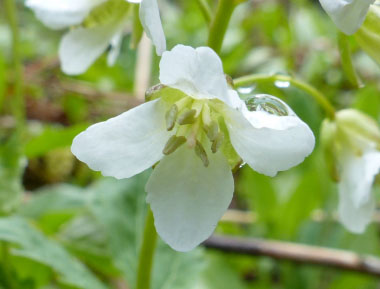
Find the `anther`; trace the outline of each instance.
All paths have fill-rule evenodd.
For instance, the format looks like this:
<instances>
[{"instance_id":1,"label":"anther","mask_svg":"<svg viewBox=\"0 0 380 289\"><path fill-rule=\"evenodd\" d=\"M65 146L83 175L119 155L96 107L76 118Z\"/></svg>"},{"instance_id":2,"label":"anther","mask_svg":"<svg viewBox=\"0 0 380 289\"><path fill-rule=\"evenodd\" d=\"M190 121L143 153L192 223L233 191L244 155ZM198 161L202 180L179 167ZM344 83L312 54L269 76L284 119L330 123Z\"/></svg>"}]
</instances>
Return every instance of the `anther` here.
<instances>
[{"instance_id":1,"label":"anther","mask_svg":"<svg viewBox=\"0 0 380 289\"><path fill-rule=\"evenodd\" d=\"M178 107L174 104L166 113L165 117L166 121L166 127L168 131L170 131L174 128L178 112Z\"/></svg>"},{"instance_id":2,"label":"anther","mask_svg":"<svg viewBox=\"0 0 380 289\"><path fill-rule=\"evenodd\" d=\"M168 141L166 144L164 149L163 150L163 154L168 155L176 151L180 146L186 142L186 138L183 136L177 136L173 135Z\"/></svg>"},{"instance_id":3,"label":"anther","mask_svg":"<svg viewBox=\"0 0 380 289\"><path fill-rule=\"evenodd\" d=\"M194 109L189 109L187 108L178 116L177 121L180 125L191 124L193 124L195 121L196 110Z\"/></svg>"},{"instance_id":4,"label":"anther","mask_svg":"<svg viewBox=\"0 0 380 289\"><path fill-rule=\"evenodd\" d=\"M211 150L214 154L215 153L217 152L223 143L224 139L224 134L221 132L219 132L217 136L213 142L212 141Z\"/></svg>"},{"instance_id":5,"label":"anther","mask_svg":"<svg viewBox=\"0 0 380 289\"><path fill-rule=\"evenodd\" d=\"M208 168L209 162L206 151L205 150L202 145L199 141L197 141L195 147L195 152L198 157L202 160L204 166Z\"/></svg>"},{"instance_id":6,"label":"anther","mask_svg":"<svg viewBox=\"0 0 380 289\"><path fill-rule=\"evenodd\" d=\"M214 141L218 136L219 130L219 126L217 122L213 120L214 121L211 121L210 125L204 127L206 134L210 141Z\"/></svg>"}]
</instances>

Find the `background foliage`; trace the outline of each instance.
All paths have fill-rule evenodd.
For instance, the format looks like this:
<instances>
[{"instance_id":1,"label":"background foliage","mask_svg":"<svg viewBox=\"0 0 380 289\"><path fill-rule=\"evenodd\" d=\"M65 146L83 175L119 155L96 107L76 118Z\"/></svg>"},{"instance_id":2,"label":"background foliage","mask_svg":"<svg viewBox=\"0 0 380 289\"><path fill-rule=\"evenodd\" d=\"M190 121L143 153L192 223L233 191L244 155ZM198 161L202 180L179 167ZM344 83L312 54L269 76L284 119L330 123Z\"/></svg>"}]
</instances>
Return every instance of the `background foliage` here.
<instances>
[{"instance_id":1,"label":"background foliage","mask_svg":"<svg viewBox=\"0 0 380 289\"><path fill-rule=\"evenodd\" d=\"M107 67L105 57L98 60L87 73L78 77L69 77L61 74L57 60L57 48L61 33L47 29L18 1L24 70L27 123L27 135L21 139L14 136L13 129L16 125L12 113L13 76L10 66L11 52L11 36L3 9L0 13L0 209L2 216L0 220L0 289L69 288L86 289L133 288L139 245L142 233L146 208L144 186L149 172L128 180L119 181L102 177L74 159L69 148L73 137L92 123L106 119L139 104L142 100L135 97L134 88L137 52L130 49L130 37L124 39L121 55L114 67ZM354 89L342 71L336 40L337 31L331 21L320 8L318 1L302 0L256 0L243 3L235 12L225 40L222 55L225 71L234 78L253 73L277 73L291 75L311 84L325 94L337 108L354 107L367 113L379 121L380 111L380 70L373 60L360 50L355 40L351 39L355 65L365 84L361 89ZM245 166L235 173L236 193L231 208L251 212L253 217L250 224L222 221L217 228L218 233L250 237L268 238L350 250L362 254L380 255L379 223L377 219L362 236L350 234L336 220L337 195L336 186L331 180L319 145L303 164L272 179L259 174ZM375 277L334 269L274 260L264 257L246 257L215 252L201 247L189 253L176 253L161 242L155 259L153 288L226 289L260 288L303 289L341 289L378 288L378 281ZM195 46L205 45L207 38L207 25L195 1L160 1L169 48L178 43ZM324 114L310 96L286 83L265 83L252 87L254 93L267 93L283 98L312 129L319 141L319 130ZM158 58L154 56L151 85L158 83ZM19 148L26 157L20 157ZM210 0L210 5L215 6L216 2Z\"/></svg>"}]
</instances>

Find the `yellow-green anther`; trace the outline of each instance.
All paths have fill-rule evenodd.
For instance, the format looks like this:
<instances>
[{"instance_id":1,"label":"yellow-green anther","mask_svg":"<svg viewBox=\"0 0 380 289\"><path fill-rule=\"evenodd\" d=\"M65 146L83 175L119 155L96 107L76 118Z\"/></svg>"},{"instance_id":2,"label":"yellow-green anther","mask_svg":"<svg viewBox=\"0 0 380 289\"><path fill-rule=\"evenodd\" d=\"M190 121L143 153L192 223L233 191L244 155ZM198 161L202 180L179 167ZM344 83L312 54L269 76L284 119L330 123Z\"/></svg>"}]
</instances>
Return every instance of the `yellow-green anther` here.
<instances>
[{"instance_id":1,"label":"yellow-green anther","mask_svg":"<svg viewBox=\"0 0 380 289\"><path fill-rule=\"evenodd\" d=\"M174 104L166 113L165 117L166 121L166 127L168 131L170 131L174 128L178 112L178 107Z\"/></svg>"},{"instance_id":2,"label":"yellow-green anther","mask_svg":"<svg viewBox=\"0 0 380 289\"><path fill-rule=\"evenodd\" d=\"M186 138L183 136L177 136L173 135L168 141L166 144L164 149L163 150L163 154L168 155L174 152L175 151L182 145L186 142Z\"/></svg>"},{"instance_id":3,"label":"yellow-green anther","mask_svg":"<svg viewBox=\"0 0 380 289\"><path fill-rule=\"evenodd\" d=\"M219 130L219 126L217 122L213 120L210 124L209 126L205 127L206 133L209 140L213 142L218 136Z\"/></svg>"},{"instance_id":4,"label":"yellow-green anther","mask_svg":"<svg viewBox=\"0 0 380 289\"><path fill-rule=\"evenodd\" d=\"M223 143L224 139L224 134L221 132L219 132L217 136L213 142L212 141L211 150L214 154L215 153L217 152Z\"/></svg>"},{"instance_id":5,"label":"yellow-green anther","mask_svg":"<svg viewBox=\"0 0 380 289\"><path fill-rule=\"evenodd\" d=\"M196 114L195 116L196 118L201 114L203 106L203 101L195 101L192 106L192 109L196 110Z\"/></svg>"},{"instance_id":6,"label":"yellow-green anther","mask_svg":"<svg viewBox=\"0 0 380 289\"><path fill-rule=\"evenodd\" d=\"M198 157L202 160L204 166L208 168L209 162L206 151L205 150L201 143L198 141L197 140L195 147L195 152Z\"/></svg>"},{"instance_id":7,"label":"yellow-green anther","mask_svg":"<svg viewBox=\"0 0 380 289\"><path fill-rule=\"evenodd\" d=\"M183 110L179 116L178 114L177 121L180 125L190 124L193 124L195 121L196 110L194 109L189 109L187 108Z\"/></svg>"}]
</instances>

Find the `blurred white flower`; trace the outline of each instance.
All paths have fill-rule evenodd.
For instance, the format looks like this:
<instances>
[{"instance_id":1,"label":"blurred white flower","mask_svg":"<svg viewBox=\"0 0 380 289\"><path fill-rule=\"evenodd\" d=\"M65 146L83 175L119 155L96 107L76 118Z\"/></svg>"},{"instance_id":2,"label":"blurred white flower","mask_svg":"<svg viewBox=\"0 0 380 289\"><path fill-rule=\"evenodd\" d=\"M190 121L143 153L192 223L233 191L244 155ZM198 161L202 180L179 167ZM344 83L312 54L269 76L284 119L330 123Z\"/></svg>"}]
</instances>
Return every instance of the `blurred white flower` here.
<instances>
[{"instance_id":1,"label":"blurred white flower","mask_svg":"<svg viewBox=\"0 0 380 289\"><path fill-rule=\"evenodd\" d=\"M325 121L322 127L322 139L329 158L334 159L337 178L339 182L338 188L340 200L338 211L340 220L346 228L355 233L360 233L364 232L372 217L375 209L375 202L371 190L375 177L379 173L380 167L380 131L376 122L372 119L359 111L352 109L346 109L337 113L335 121Z\"/></svg>"},{"instance_id":2,"label":"blurred white flower","mask_svg":"<svg viewBox=\"0 0 380 289\"><path fill-rule=\"evenodd\" d=\"M34 11L37 18L41 20L48 27L54 29L73 28L63 36L60 44L59 55L63 72L70 75L75 75L83 73L92 65L94 61L110 47L108 55L108 64L113 65L120 51L121 43L125 28L131 21L131 3L140 3L140 20L147 34L151 39L156 47L157 54L160 55L166 50L166 42L160 18L157 0L27 0L26 5Z\"/></svg>"},{"instance_id":3,"label":"blurred white flower","mask_svg":"<svg viewBox=\"0 0 380 289\"><path fill-rule=\"evenodd\" d=\"M343 32L348 35L354 34L360 27L364 21L370 6L377 0L320 0L321 5L334 22L337 27Z\"/></svg>"},{"instance_id":4,"label":"blurred white flower","mask_svg":"<svg viewBox=\"0 0 380 289\"><path fill-rule=\"evenodd\" d=\"M269 176L275 176L278 171L286 170L302 162L313 151L315 140L313 134L307 125L298 118L286 104L272 97L267 112L265 108L264 97L258 96L258 103L251 103L247 106L228 85L224 74L221 60L213 50L207 47L193 48L178 44L172 51L164 52L160 64L160 76L161 88L153 89L152 100L107 121L93 125L73 139L72 151L76 157L104 175L119 178L129 178L157 164L146 186L147 200L154 214L157 233L174 249L180 251L189 251L211 235L220 219L227 209L233 196L234 183L231 169L236 166L240 158L255 170ZM275 107L276 103L281 104L280 108Z\"/></svg>"}]
</instances>

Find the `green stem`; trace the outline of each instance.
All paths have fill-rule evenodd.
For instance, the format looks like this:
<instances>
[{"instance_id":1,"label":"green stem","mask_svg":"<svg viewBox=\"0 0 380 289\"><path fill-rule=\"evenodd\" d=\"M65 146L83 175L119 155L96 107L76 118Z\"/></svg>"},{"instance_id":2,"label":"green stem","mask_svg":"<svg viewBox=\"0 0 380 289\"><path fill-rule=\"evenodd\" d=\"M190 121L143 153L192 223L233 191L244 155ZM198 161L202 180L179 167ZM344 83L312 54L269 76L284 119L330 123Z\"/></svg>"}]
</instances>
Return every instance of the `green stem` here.
<instances>
[{"instance_id":1,"label":"green stem","mask_svg":"<svg viewBox=\"0 0 380 289\"><path fill-rule=\"evenodd\" d=\"M337 41L338 39L338 46L340 54L341 60L341 64L344 72L347 78L350 82L354 88L359 88L362 84L362 83L356 71L352 61L350 45L348 36L341 32L338 32Z\"/></svg>"},{"instance_id":2,"label":"green stem","mask_svg":"<svg viewBox=\"0 0 380 289\"><path fill-rule=\"evenodd\" d=\"M23 69L21 56L20 35L19 37L18 19L17 10L15 0L5 0L5 7L12 36L13 67L14 89L14 94L12 100L12 113L16 120L17 126L17 132L20 133L23 129L25 118L25 106L23 94Z\"/></svg>"},{"instance_id":3,"label":"green stem","mask_svg":"<svg viewBox=\"0 0 380 289\"><path fill-rule=\"evenodd\" d=\"M220 54L223 42L228 26L230 20L235 8L237 5L234 0L219 0L219 1L216 13L209 30L208 46L212 48L216 53Z\"/></svg>"},{"instance_id":4,"label":"green stem","mask_svg":"<svg viewBox=\"0 0 380 289\"><path fill-rule=\"evenodd\" d=\"M304 91L314 98L315 101L323 108L330 119L335 119L335 110L333 106L327 98L327 97L312 86L306 83L288 76L282 75L271 75L255 74L253 75L246 76L234 80L235 87L249 85L253 83L267 82L271 82L273 83L277 81L288 82L292 85Z\"/></svg>"},{"instance_id":5,"label":"green stem","mask_svg":"<svg viewBox=\"0 0 380 289\"><path fill-rule=\"evenodd\" d=\"M139 43L142 37L143 33L144 30L140 21L139 15L139 11L140 5L135 4L134 6L133 4L133 26L131 44L131 48L133 49L137 49Z\"/></svg>"},{"instance_id":6,"label":"green stem","mask_svg":"<svg viewBox=\"0 0 380 289\"><path fill-rule=\"evenodd\" d=\"M201 11L207 23L210 23L211 21L212 16L211 9L207 1L208 0L196 0Z\"/></svg>"},{"instance_id":7,"label":"green stem","mask_svg":"<svg viewBox=\"0 0 380 289\"><path fill-rule=\"evenodd\" d=\"M157 234L154 225L154 219L152 211L149 209L146 219L142 246L140 250L139 261L137 275L137 284L136 289L150 289L153 259L157 241Z\"/></svg>"}]
</instances>

